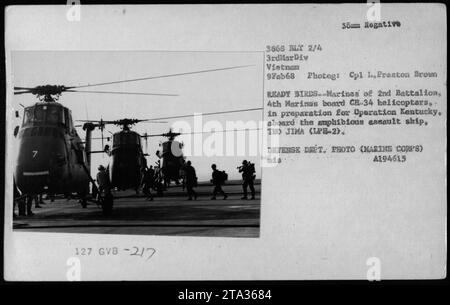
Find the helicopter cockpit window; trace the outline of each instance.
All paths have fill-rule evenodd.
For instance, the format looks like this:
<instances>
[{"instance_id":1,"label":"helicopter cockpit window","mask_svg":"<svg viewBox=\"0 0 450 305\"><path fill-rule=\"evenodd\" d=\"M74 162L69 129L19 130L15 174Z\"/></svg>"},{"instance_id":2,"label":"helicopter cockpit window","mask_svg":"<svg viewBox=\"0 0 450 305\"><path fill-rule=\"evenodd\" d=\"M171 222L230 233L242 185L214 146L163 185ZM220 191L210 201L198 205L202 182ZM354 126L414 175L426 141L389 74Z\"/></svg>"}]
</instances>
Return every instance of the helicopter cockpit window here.
<instances>
[{"instance_id":1,"label":"helicopter cockpit window","mask_svg":"<svg viewBox=\"0 0 450 305\"><path fill-rule=\"evenodd\" d=\"M134 133L129 133L127 134L123 134L122 137L123 139L121 140L125 143L123 144L131 144L129 145L139 144L139 140L138 136Z\"/></svg>"},{"instance_id":2,"label":"helicopter cockpit window","mask_svg":"<svg viewBox=\"0 0 450 305\"><path fill-rule=\"evenodd\" d=\"M31 107L26 109L24 115L24 120L23 124L34 123L39 122L43 123L45 120L45 110L41 108L43 107L39 107L35 106L37 107Z\"/></svg>"},{"instance_id":3,"label":"helicopter cockpit window","mask_svg":"<svg viewBox=\"0 0 450 305\"><path fill-rule=\"evenodd\" d=\"M34 112L34 118L33 116L34 122L44 122L45 118L45 109L42 108L44 107L35 107Z\"/></svg>"},{"instance_id":4,"label":"helicopter cockpit window","mask_svg":"<svg viewBox=\"0 0 450 305\"><path fill-rule=\"evenodd\" d=\"M64 120L61 107L56 106L38 105L25 109L23 125L31 123L46 123L53 124L64 123Z\"/></svg>"},{"instance_id":5,"label":"helicopter cockpit window","mask_svg":"<svg viewBox=\"0 0 450 305\"><path fill-rule=\"evenodd\" d=\"M129 145L140 144L140 140L138 136L136 134L132 133L119 133L114 135L114 146L121 145Z\"/></svg>"},{"instance_id":6,"label":"helicopter cockpit window","mask_svg":"<svg viewBox=\"0 0 450 305\"><path fill-rule=\"evenodd\" d=\"M24 125L31 122L32 122L33 118L33 114L32 109L28 108L26 110L25 108L24 115L23 123Z\"/></svg>"}]
</instances>

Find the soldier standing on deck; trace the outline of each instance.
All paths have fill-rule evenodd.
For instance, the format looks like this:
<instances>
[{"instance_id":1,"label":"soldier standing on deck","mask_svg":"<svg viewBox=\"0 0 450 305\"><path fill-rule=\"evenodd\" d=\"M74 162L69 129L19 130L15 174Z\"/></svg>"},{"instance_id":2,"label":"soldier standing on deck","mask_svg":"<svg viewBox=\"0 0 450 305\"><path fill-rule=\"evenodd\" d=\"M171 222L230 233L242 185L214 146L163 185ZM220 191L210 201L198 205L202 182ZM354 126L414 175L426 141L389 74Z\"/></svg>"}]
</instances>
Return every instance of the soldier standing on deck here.
<instances>
[{"instance_id":1,"label":"soldier standing on deck","mask_svg":"<svg viewBox=\"0 0 450 305\"><path fill-rule=\"evenodd\" d=\"M254 200L255 198L255 190L254 186L255 172L254 164L251 163L246 160L242 161L242 166L238 167L239 172L242 173L243 183L243 192L244 196L240 199L248 199L247 187L249 187L251 192L251 199Z\"/></svg>"},{"instance_id":2,"label":"soldier standing on deck","mask_svg":"<svg viewBox=\"0 0 450 305\"><path fill-rule=\"evenodd\" d=\"M109 193L110 191L110 184L109 175L107 171L103 165L100 165L98 168L99 172L97 174L96 179L97 177L97 182L99 186L99 196L102 191L105 191L105 193Z\"/></svg>"},{"instance_id":3,"label":"soldier standing on deck","mask_svg":"<svg viewBox=\"0 0 450 305\"><path fill-rule=\"evenodd\" d=\"M188 200L192 200L192 195L196 201L197 198L197 194L193 188L198 185L197 184L197 178L196 173L194 168L191 164L191 161L187 161L185 166L184 169L185 180L188 197Z\"/></svg>"},{"instance_id":4,"label":"soldier standing on deck","mask_svg":"<svg viewBox=\"0 0 450 305\"><path fill-rule=\"evenodd\" d=\"M146 200L148 200L153 201L153 196L151 192L151 188L153 187L154 183L154 177L155 173L152 167L151 165L148 169L143 168L142 175L142 182L141 184L143 193L147 196Z\"/></svg>"},{"instance_id":5,"label":"soldier standing on deck","mask_svg":"<svg viewBox=\"0 0 450 305\"><path fill-rule=\"evenodd\" d=\"M212 177L211 182L213 183L214 187L212 200L216 200L216 195L219 193L223 194L224 198L222 199L227 199L228 195L224 192L222 188L222 184L224 183L227 178L224 176L225 174L224 172L220 172L217 168L216 164L212 164L211 169L212 167L213 172L212 173Z\"/></svg>"}]
</instances>

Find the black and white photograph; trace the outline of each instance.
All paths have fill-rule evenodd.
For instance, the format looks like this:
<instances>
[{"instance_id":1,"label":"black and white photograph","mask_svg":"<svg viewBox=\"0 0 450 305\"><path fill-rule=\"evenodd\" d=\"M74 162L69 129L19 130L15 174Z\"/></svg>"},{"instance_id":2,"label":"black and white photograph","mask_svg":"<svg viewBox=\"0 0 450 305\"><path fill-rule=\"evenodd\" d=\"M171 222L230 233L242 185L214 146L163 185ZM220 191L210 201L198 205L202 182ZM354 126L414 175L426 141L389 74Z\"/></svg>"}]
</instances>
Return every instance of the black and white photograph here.
<instances>
[{"instance_id":1,"label":"black and white photograph","mask_svg":"<svg viewBox=\"0 0 450 305\"><path fill-rule=\"evenodd\" d=\"M76 1L52 5L12 5L5 7L5 101L4 240L4 279L13 282L85 282L172 281L227 282L230 289L189 287L183 283L164 297L188 303L271 301L281 297L263 281L357 281L426 280L440 281L447 277L447 11L444 3L388 3L373 1L359 3L259 4L138 4L94 5ZM235 287L233 281L252 282L254 289ZM288 289L299 297L295 285Z\"/></svg>"}]
</instances>

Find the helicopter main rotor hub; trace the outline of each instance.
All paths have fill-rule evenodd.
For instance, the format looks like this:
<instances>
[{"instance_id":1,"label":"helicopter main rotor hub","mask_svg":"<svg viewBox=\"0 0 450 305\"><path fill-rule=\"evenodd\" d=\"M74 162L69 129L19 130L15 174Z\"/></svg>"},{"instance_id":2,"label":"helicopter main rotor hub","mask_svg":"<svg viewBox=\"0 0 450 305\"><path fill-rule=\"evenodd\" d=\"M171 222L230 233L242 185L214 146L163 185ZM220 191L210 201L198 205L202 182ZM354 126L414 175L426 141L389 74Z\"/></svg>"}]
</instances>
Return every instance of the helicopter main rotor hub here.
<instances>
[{"instance_id":1,"label":"helicopter main rotor hub","mask_svg":"<svg viewBox=\"0 0 450 305\"><path fill-rule=\"evenodd\" d=\"M30 90L30 93L37 96L40 101L47 102L54 102L58 100L62 93L63 92L71 88L60 85L44 85L42 86L38 86Z\"/></svg>"},{"instance_id":2,"label":"helicopter main rotor hub","mask_svg":"<svg viewBox=\"0 0 450 305\"><path fill-rule=\"evenodd\" d=\"M121 125L123 130L130 130L130 126L135 124L141 121L137 119L126 119L128 118L114 121L114 124L117 125Z\"/></svg>"}]
</instances>

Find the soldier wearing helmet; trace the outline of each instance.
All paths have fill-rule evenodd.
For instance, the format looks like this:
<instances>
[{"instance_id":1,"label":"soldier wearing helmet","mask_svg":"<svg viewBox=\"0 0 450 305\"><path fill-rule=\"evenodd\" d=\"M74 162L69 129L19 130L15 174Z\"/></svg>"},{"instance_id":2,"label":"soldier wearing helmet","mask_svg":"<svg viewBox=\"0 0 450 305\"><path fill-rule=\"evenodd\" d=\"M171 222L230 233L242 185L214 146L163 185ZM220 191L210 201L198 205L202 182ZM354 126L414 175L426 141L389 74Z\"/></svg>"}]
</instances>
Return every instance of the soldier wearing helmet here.
<instances>
[{"instance_id":1,"label":"soldier wearing helmet","mask_svg":"<svg viewBox=\"0 0 450 305\"><path fill-rule=\"evenodd\" d=\"M191 161L187 161L185 166L184 167L185 182L188 196L188 200L192 200L192 196L196 201L197 197L197 194L194 189L197 185L197 178L195 168L191 165Z\"/></svg>"},{"instance_id":2,"label":"soldier wearing helmet","mask_svg":"<svg viewBox=\"0 0 450 305\"><path fill-rule=\"evenodd\" d=\"M242 173L243 183L243 197L240 199L248 199L248 193L247 188L250 188L251 194L251 199L254 200L255 198L255 190L254 186L255 172L255 168L253 163L246 161L248 160L243 160L242 165L243 166L238 167L239 172Z\"/></svg>"},{"instance_id":3,"label":"soldier wearing helmet","mask_svg":"<svg viewBox=\"0 0 450 305\"><path fill-rule=\"evenodd\" d=\"M106 193L109 193L110 189L110 184L109 175L107 171L103 165L100 165L98 168L98 172L96 178L97 178L97 182L99 186L99 195L102 191L106 191Z\"/></svg>"},{"instance_id":4,"label":"soldier wearing helmet","mask_svg":"<svg viewBox=\"0 0 450 305\"><path fill-rule=\"evenodd\" d=\"M225 201L228 197L228 195L223 191L222 186L227 178L226 174L223 170L222 172L217 169L217 165L212 163L211 168L213 172L212 173L212 177L211 182L214 186L213 193L211 200L216 200L216 196L220 193L224 196L223 198Z\"/></svg>"}]
</instances>

